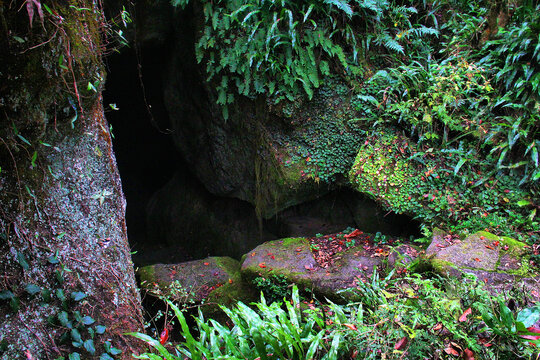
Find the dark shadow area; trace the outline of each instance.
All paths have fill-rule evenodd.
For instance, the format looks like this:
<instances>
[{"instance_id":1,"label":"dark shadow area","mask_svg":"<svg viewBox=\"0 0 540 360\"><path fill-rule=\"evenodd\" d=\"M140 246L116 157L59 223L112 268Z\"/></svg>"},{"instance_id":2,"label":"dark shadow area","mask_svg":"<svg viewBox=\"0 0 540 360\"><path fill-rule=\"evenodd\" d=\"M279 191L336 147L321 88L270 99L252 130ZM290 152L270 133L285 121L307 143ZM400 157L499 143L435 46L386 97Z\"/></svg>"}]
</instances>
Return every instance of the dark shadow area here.
<instances>
[{"instance_id":1,"label":"dark shadow area","mask_svg":"<svg viewBox=\"0 0 540 360\"><path fill-rule=\"evenodd\" d=\"M373 201L350 189L343 188L329 193L315 200L294 206L281 212L273 218L264 223L269 231L281 237L311 237L317 234L328 234L340 232L349 227L360 229L365 232L374 234L378 232L388 235L399 237L420 237L419 223L407 216L385 211Z\"/></svg>"},{"instance_id":2,"label":"dark shadow area","mask_svg":"<svg viewBox=\"0 0 540 360\"><path fill-rule=\"evenodd\" d=\"M162 49L145 49L140 63L144 72L145 94L142 87L137 69L139 65L135 51L128 49L121 54L110 56L107 60L108 74L104 98L107 119L112 127L113 145L127 203L126 218L129 240L133 251L143 252L146 235L146 207L151 196L169 180L173 174L182 164L181 159L174 146L171 135L167 132L168 124L168 116L162 100L162 92L161 73L166 55ZM145 96L153 116L150 116L145 100ZM113 110L110 104L114 104L119 110Z\"/></svg>"}]
</instances>

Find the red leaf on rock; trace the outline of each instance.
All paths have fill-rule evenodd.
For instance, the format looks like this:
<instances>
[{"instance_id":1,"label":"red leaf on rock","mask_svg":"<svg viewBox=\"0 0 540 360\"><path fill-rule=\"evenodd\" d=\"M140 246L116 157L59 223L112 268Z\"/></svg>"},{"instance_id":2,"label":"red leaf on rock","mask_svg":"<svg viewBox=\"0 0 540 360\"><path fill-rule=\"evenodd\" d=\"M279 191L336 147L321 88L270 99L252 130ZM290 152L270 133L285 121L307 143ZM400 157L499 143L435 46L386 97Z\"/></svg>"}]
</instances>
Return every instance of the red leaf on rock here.
<instances>
[{"instance_id":1,"label":"red leaf on rock","mask_svg":"<svg viewBox=\"0 0 540 360\"><path fill-rule=\"evenodd\" d=\"M261 268L266 268L266 266L264 262L263 263L259 263L258 267L259 266Z\"/></svg>"},{"instance_id":2,"label":"red leaf on rock","mask_svg":"<svg viewBox=\"0 0 540 360\"><path fill-rule=\"evenodd\" d=\"M467 308L469 309L465 310L463 314L459 317L459 321L462 322L468 321L467 320L467 316L471 314L472 311L471 308Z\"/></svg>"},{"instance_id":3,"label":"red leaf on rock","mask_svg":"<svg viewBox=\"0 0 540 360\"><path fill-rule=\"evenodd\" d=\"M210 264L208 262L204 262L204 265L207 266Z\"/></svg>"},{"instance_id":4,"label":"red leaf on rock","mask_svg":"<svg viewBox=\"0 0 540 360\"><path fill-rule=\"evenodd\" d=\"M400 350L404 348L407 345L408 341L408 336L407 338L406 336L402 338L395 344L394 349L396 350Z\"/></svg>"},{"instance_id":5,"label":"red leaf on rock","mask_svg":"<svg viewBox=\"0 0 540 360\"><path fill-rule=\"evenodd\" d=\"M474 258L475 261L479 262L482 261L478 258Z\"/></svg>"}]
</instances>

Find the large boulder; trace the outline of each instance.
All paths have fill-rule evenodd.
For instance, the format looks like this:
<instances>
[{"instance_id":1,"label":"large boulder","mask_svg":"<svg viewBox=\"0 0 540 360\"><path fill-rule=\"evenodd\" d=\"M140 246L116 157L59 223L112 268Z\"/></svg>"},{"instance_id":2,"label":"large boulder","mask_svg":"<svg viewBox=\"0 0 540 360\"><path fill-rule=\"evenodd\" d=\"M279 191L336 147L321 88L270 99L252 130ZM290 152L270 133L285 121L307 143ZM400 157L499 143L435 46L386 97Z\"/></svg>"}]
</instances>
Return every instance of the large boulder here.
<instances>
[{"instance_id":1,"label":"large boulder","mask_svg":"<svg viewBox=\"0 0 540 360\"><path fill-rule=\"evenodd\" d=\"M335 300L348 301L360 299L360 294L355 290L361 281L365 281L372 276L375 270L381 272L385 270L386 258L390 253L391 247L384 245L376 245L372 243L360 241L349 247L345 246L342 251L338 251L330 257L318 253L317 247L306 238L287 238L264 243L245 255L242 265L242 274L247 279L277 275L283 276L288 282L297 284L302 288L311 290L316 294Z\"/></svg>"},{"instance_id":2,"label":"large boulder","mask_svg":"<svg viewBox=\"0 0 540 360\"><path fill-rule=\"evenodd\" d=\"M176 264L159 264L143 267L138 270L138 276L140 277L142 289L150 295L157 297L164 296L182 305L200 305L204 313L211 316L219 316L219 305L228 306L237 301L242 301L247 303L256 299L254 292L242 281L239 262L229 257L211 257L205 259Z\"/></svg>"},{"instance_id":3,"label":"large boulder","mask_svg":"<svg viewBox=\"0 0 540 360\"><path fill-rule=\"evenodd\" d=\"M514 287L521 288L527 288L533 298L540 299L539 287L540 283L540 276L531 270L528 253L525 244L508 237L502 237L483 231L472 234L462 239L439 230L434 229L432 242L426 251L426 255L435 271L445 276L460 276L464 273L473 274L495 291L507 291Z\"/></svg>"},{"instance_id":4,"label":"large boulder","mask_svg":"<svg viewBox=\"0 0 540 360\"><path fill-rule=\"evenodd\" d=\"M144 3L139 19L140 33L145 45L150 48L167 38L167 65L163 66L163 99L170 118L172 134L177 147L195 174L209 191L215 195L238 198L254 205L261 217L268 218L287 207L317 198L344 180L363 137L356 123L356 112L352 109L348 85L337 78L329 79L316 91L311 102L299 97L295 102L283 101L279 103L275 99L251 98L239 95L235 96L235 103L228 106L228 118L223 117L223 108L217 105L216 85L207 80L205 65L196 63L195 44L200 36L204 15L201 5L195 2L184 11L175 10L170 6L154 6ZM166 20L155 26L153 19L158 18L161 13Z\"/></svg>"}]
</instances>

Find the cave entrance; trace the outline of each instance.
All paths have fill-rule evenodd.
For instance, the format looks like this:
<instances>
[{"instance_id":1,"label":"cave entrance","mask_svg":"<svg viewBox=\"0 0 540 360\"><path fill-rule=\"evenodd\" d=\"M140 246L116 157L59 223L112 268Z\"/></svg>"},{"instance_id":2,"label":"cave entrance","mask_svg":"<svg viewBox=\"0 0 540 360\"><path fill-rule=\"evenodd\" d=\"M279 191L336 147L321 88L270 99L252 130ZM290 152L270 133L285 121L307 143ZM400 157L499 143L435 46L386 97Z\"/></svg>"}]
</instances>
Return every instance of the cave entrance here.
<instances>
[{"instance_id":1,"label":"cave entrance","mask_svg":"<svg viewBox=\"0 0 540 360\"><path fill-rule=\"evenodd\" d=\"M341 189L333 191L317 199L291 207L264 221L261 229L254 208L250 203L234 198L221 197L211 194L192 172L189 166L175 146L167 112L163 99L163 70L167 68L168 49L145 47L140 60L143 71L144 94L139 76L137 56L132 49L108 58L107 63L109 72L104 97L107 118L112 127L114 149L127 203L126 221L130 245L134 252L133 259L136 265L144 265L156 263L175 263L212 256L230 256L238 259L262 242L287 237L310 236L340 232L348 228L358 228L365 232L404 237L419 235L418 224L408 217L385 212L372 201L351 190Z\"/></svg>"}]
</instances>

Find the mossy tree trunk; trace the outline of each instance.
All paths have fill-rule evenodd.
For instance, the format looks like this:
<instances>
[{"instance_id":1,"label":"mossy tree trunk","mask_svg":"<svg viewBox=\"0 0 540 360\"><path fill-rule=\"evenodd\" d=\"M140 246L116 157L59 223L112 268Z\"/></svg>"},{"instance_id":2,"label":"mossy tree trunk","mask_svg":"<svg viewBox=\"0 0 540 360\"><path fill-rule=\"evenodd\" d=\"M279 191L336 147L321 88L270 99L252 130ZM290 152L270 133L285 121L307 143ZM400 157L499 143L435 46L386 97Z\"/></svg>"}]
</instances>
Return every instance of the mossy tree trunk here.
<instances>
[{"instance_id":1,"label":"mossy tree trunk","mask_svg":"<svg viewBox=\"0 0 540 360\"><path fill-rule=\"evenodd\" d=\"M105 352L114 358L131 359L132 352L141 351L141 342L123 334L129 331L142 331L142 319L139 294L136 288L124 221L125 203L107 124L102 106L101 91L105 76L102 57L107 50L106 38L109 28L98 0L46 1L12 1L0 0L0 359L54 359L78 352L83 359L98 358ZM111 350L109 344L123 352Z\"/></svg>"}]
</instances>

